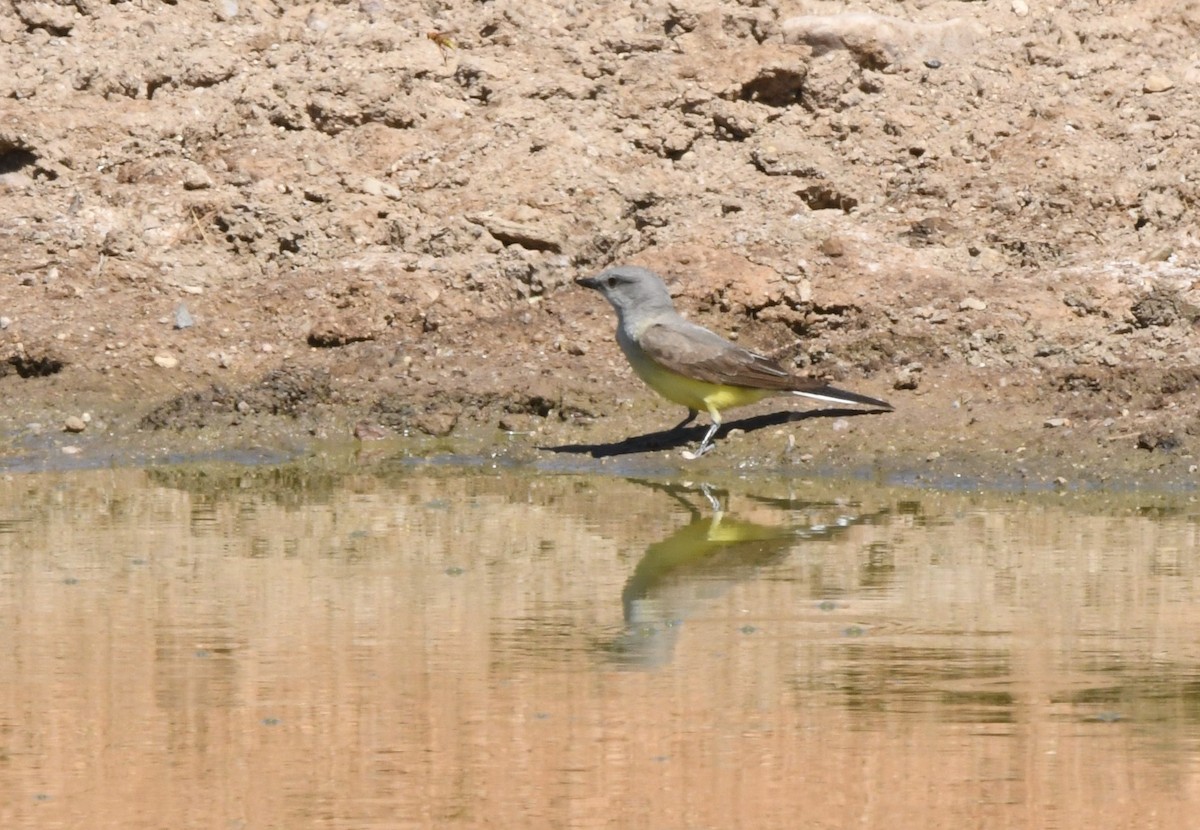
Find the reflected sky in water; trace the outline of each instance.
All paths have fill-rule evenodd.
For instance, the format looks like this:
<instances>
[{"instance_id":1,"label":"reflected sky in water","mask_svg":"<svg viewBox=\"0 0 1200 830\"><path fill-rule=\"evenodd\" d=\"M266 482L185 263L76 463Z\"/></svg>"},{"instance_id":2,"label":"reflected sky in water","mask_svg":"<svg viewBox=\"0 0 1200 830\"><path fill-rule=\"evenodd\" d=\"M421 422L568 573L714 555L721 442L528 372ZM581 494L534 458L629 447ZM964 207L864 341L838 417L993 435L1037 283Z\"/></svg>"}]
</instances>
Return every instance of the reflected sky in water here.
<instances>
[{"instance_id":1,"label":"reflected sky in water","mask_svg":"<svg viewBox=\"0 0 1200 830\"><path fill-rule=\"evenodd\" d=\"M849 827L1188 827L1200 806L1199 510L1184 497L936 494L864 484L770 480L721 484L455 470L339 471L299 466L9 475L0 490L0 827Z\"/></svg>"}]
</instances>

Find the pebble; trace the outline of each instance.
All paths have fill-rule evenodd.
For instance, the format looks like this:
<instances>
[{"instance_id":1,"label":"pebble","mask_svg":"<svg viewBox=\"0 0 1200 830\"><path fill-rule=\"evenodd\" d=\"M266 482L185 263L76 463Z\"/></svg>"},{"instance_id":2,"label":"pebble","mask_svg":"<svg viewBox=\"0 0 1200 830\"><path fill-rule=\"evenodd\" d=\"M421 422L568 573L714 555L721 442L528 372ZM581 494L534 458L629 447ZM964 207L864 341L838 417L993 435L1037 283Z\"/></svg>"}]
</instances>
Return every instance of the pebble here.
<instances>
[{"instance_id":1,"label":"pebble","mask_svg":"<svg viewBox=\"0 0 1200 830\"><path fill-rule=\"evenodd\" d=\"M1045 428L1056 428L1069 426L1071 423L1070 419L1061 417L1048 418L1044 423Z\"/></svg>"},{"instance_id":2,"label":"pebble","mask_svg":"<svg viewBox=\"0 0 1200 830\"><path fill-rule=\"evenodd\" d=\"M901 367L896 372L893 388L900 390L913 390L919 387L922 368L921 364L917 363Z\"/></svg>"},{"instance_id":3,"label":"pebble","mask_svg":"<svg viewBox=\"0 0 1200 830\"><path fill-rule=\"evenodd\" d=\"M358 421L353 428L353 437L359 440L381 440L389 437L389 431L384 427L376 423L365 421Z\"/></svg>"},{"instance_id":4,"label":"pebble","mask_svg":"<svg viewBox=\"0 0 1200 830\"><path fill-rule=\"evenodd\" d=\"M214 4L214 11L219 20L224 22L232 19L238 15L239 11L238 3L234 0L217 0Z\"/></svg>"},{"instance_id":5,"label":"pebble","mask_svg":"<svg viewBox=\"0 0 1200 830\"><path fill-rule=\"evenodd\" d=\"M926 461L934 461L940 458L941 456L940 452L934 451L929 453L926 457Z\"/></svg>"},{"instance_id":6,"label":"pebble","mask_svg":"<svg viewBox=\"0 0 1200 830\"><path fill-rule=\"evenodd\" d=\"M214 183L212 178L207 171L202 168L197 167L188 170L185 174L182 183L185 190L191 191L208 189L212 187Z\"/></svg>"},{"instance_id":7,"label":"pebble","mask_svg":"<svg viewBox=\"0 0 1200 830\"><path fill-rule=\"evenodd\" d=\"M82 432L86 429L87 423L83 418L76 416L71 416L65 419L63 426L63 430L67 432L76 433Z\"/></svg>"},{"instance_id":8,"label":"pebble","mask_svg":"<svg viewBox=\"0 0 1200 830\"><path fill-rule=\"evenodd\" d=\"M180 303L174 311L174 328L178 330L184 329L192 327L195 323L194 319L187 308L185 303Z\"/></svg>"},{"instance_id":9,"label":"pebble","mask_svg":"<svg viewBox=\"0 0 1200 830\"><path fill-rule=\"evenodd\" d=\"M61 448L61 452L64 454L71 455L79 454L81 452L81 448L77 446L72 445L68 445Z\"/></svg>"},{"instance_id":10,"label":"pebble","mask_svg":"<svg viewBox=\"0 0 1200 830\"><path fill-rule=\"evenodd\" d=\"M1019 17L1026 17L1029 13L1029 7L1026 0L1012 0L1011 7L1014 14Z\"/></svg>"},{"instance_id":11,"label":"pebble","mask_svg":"<svg viewBox=\"0 0 1200 830\"><path fill-rule=\"evenodd\" d=\"M179 360L175 357L166 353L159 353L154 356L153 361L156 365L166 369L172 369L178 366Z\"/></svg>"},{"instance_id":12,"label":"pebble","mask_svg":"<svg viewBox=\"0 0 1200 830\"><path fill-rule=\"evenodd\" d=\"M847 247L844 241L837 237L829 237L822 242L818 247L819 251L826 256L832 258L838 258L846 255L847 251Z\"/></svg>"},{"instance_id":13,"label":"pebble","mask_svg":"<svg viewBox=\"0 0 1200 830\"><path fill-rule=\"evenodd\" d=\"M1170 78L1163 74L1159 73L1153 73L1146 77L1143 87L1143 91L1150 94L1163 92L1173 88L1174 83Z\"/></svg>"},{"instance_id":14,"label":"pebble","mask_svg":"<svg viewBox=\"0 0 1200 830\"><path fill-rule=\"evenodd\" d=\"M981 311L987 309L987 303L984 301L975 297L967 297L960 302L958 307L960 311L972 310L977 311Z\"/></svg>"},{"instance_id":15,"label":"pebble","mask_svg":"<svg viewBox=\"0 0 1200 830\"><path fill-rule=\"evenodd\" d=\"M0 316L0 330L8 329L12 322L11 318L4 316Z\"/></svg>"}]
</instances>

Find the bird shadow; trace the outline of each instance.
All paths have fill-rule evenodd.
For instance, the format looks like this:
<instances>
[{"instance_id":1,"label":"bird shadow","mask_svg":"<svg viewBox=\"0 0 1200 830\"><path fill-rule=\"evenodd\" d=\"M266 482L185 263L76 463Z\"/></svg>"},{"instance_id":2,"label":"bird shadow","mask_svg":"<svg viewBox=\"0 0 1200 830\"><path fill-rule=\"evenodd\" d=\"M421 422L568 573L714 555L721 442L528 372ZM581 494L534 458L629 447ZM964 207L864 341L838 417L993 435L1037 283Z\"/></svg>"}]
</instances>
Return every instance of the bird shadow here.
<instances>
[{"instance_id":1,"label":"bird shadow","mask_svg":"<svg viewBox=\"0 0 1200 830\"><path fill-rule=\"evenodd\" d=\"M560 453L585 455L600 458L672 449L700 442L707 429L705 425L690 426L681 425L674 428L630 437L617 442L598 444L568 444L553 446L538 446L539 450ZM725 422L714 437L715 442L732 430L736 428L748 433L765 428L817 418L845 417L884 414L885 410L871 410L826 408L799 412L786 410Z\"/></svg>"}]
</instances>

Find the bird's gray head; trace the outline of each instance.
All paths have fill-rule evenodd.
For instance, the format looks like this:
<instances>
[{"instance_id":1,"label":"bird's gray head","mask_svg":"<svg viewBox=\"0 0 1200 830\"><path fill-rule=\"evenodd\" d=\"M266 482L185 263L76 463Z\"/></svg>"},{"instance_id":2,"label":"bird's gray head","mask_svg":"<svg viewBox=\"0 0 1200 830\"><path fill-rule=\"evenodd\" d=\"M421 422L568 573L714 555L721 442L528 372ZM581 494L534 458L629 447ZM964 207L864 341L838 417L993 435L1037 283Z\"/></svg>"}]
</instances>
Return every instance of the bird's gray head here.
<instances>
[{"instance_id":1,"label":"bird's gray head","mask_svg":"<svg viewBox=\"0 0 1200 830\"><path fill-rule=\"evenodd\" d=\"M650 270L635 266L618 266L604 271L597 275L576 280L577 284L599 291L614 308L623 322L629 314L649 314L674 308L669 292L660 277Z\"/></svg>"}]
</instances>

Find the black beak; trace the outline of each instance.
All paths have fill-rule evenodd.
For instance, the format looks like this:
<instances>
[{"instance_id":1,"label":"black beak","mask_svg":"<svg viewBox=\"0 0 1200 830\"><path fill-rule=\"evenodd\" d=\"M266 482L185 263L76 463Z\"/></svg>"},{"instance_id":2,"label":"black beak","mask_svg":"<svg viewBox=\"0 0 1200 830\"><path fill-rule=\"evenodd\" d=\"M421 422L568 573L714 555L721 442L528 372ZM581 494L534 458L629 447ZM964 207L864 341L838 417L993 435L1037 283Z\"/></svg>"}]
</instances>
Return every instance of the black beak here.
<instances>
[{"instance_id":1,"label":"black beak","mask_svg":"<svg viewBox=\"0 0 1200 830\"><path fill-rule=\"evenodd\" d=\"M575 280L576 284L591 289L598 289L599 284L595 277L582 277Z\"/></svg>"}]
</instances>

